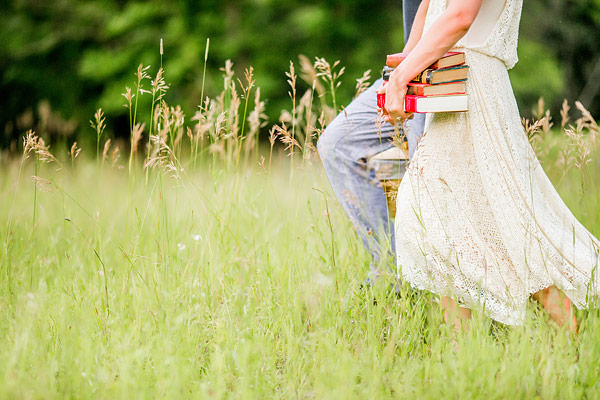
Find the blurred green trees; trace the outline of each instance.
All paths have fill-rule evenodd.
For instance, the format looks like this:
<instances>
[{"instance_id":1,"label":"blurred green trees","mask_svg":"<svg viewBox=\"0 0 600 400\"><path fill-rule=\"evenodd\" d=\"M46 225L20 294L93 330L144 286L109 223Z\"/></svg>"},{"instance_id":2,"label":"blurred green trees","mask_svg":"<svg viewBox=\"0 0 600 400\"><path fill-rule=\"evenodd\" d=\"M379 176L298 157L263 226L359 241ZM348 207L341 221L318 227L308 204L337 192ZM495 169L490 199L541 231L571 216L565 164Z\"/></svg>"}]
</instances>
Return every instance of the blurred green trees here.
<instances>
[{"instance_id":1,"label":"blurred green trees","mask_svg":"<svg viewBox=\"0 0 600 400\"><path fill-rule=\"evenodd\" d=\"M128 130L122 94L126 85L132 86L135 71L140 63L151 66L152 76L160 65L159 42L164 39L163 65L166 71L166 79L171 85L167 100L182 105L189 116L200 102L200 91L206 38L211 38L206 94L213 95L222 88L221 69L226 59L232 59L238 71L252 64L264 98L268 99L267 112L272 120L277 119L282 108L288 108L288 90L285 76L290 60L297 62L299 54L341 61L346 70L338 96L342 105L351 99L355 81L368 68L376 79L386 53L402 50L401 1L335 0L322 1L308 0L204 0L128 1L106 0L57 0L50 2L31 0L10 0L4 9L0 32L0 85L3 95L0 101L0 146L7 146L30 125L44 123L50 134L64 137L77 134L92 135L87 123L96 108L102 107L107 114L110 129L117 135ZM597 0L555 1L527 0L524 6L520 47L520 62L511 75L522 111L525 115L541 94L548 105L555 107L566 97L572 100L579 98L595 112L600 108L596 95L600 86L600 4ZM72 118L70 125L59 122Z\"/></svg>"}]
</instances>

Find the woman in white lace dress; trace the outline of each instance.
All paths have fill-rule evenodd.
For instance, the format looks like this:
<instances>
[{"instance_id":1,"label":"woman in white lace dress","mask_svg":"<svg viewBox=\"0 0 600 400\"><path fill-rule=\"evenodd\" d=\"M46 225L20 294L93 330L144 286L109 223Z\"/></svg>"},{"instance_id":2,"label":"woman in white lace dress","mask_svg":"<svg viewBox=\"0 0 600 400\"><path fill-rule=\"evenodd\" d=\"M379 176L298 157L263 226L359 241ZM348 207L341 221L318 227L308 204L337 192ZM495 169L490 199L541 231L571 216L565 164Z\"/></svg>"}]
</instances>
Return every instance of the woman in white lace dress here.
<instances>
[{"instance_id":1,"label":"woman in white lace dress","mask_svg":"<svg viewBox=\"0 0 600 400\"><path fill-rule=\"evenodd\" d=\"M414 286L440 294L446 321L460 328L462 320L470 318L470 309L478 308L494 319L507 324L522 324L529 296L538 300L556 322L575 332L578 328L571 306L585 307L598 295L599 281L596 271L600 243L576 219L565 205L540 166L523 129L507 72L517 61L517 43L522 0L422 0L406 50L411 53L392 75L386 88L386 115L389 120L408 118L402 109L407 82L450 49L463 50L470 69L467 86L469 112L429 114L423 136L397 194L396 235L399 273Z\"/></svg>"}]
</instances>

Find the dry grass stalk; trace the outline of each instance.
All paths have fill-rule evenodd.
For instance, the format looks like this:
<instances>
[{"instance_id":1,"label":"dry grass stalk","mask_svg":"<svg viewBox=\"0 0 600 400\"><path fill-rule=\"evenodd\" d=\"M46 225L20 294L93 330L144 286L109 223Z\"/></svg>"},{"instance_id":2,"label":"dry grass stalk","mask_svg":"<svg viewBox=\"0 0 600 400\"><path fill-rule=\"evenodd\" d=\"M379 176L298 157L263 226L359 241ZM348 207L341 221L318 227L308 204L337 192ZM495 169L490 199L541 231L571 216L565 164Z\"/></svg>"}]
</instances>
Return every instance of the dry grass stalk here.
<instances>
[{"instance_id":1,"label":"dry grass stalk","mask_svg":"<svg viewBox=\"0 0 600 400\"><path fill-rule=\"evenodd\" d=\"M259 158L258 163L259 167L266 173L267 173L267 170L265 166L265 158L262 154Z\"/></svg>"},{"instance_id":2,"label":"dry grass stalk","mask_svg":"<svg viewBox=\"0 0 600 400\"><path fill-rule=\"evenodd\" d=\"M71 147L70 151L69 153L72 165L74 165L74 162L76 158L77 158L81 151L81 148L77 147L77 142L75 141Z\"/></svg>"},{"instance_id":3,"label":"dry grass stalk","mask_svg":"<svg viewBox=\"0 0 600 400\"><path fill-rule=\"evenodd\" d=\"M565 98L564 100L561 109L560 113L561 117L561 130L564 130L566 125L569 121L570 119L569 115L570 107L567 100Z\"/></svg>"},{"instance_id":4,"label":"dry grass stalk","mask_svg":"<svg viewBox=\"0 0 600 400\"><path fill-rule=\"evenodd\" d=\"M136 129L137 121L137 112L139 100L139 97L145 93L152 93L151 91L144 89L144 80L150 80L148 73L149 66L144 67L143 64L139 64L136 74L137 80L135 84L135 94L133 94L130 88L126 86L126 91L123 95L126 99L127 103L125 105L129 110L130 136L129 172L131 176L133 164L132 164L137 146L135 142L134 134Z\"/></svg>"},{"instance_id":5,"label":"dry grass stalk","mask_svg":"<svg viewBox=\"0 0 600 400\"><path fill-rule=\"evenodd\" d=\"M253 71L253 67L250 67L245 69L245 74L244 72L245 80L245 84L241 82L238 78L238 82L242 90L242 98L244 99L248 99L252 89L255 85L254 75Z\"/></svg>"},{"instance_id":6,"label":"dry grass stalk","mask_svg":"<svg viewBox=\"0 0 600 400\"><path fill-rule=\"evenodd\" d=\"M215 145L220 144L224 147L225 143L221 140L227 138L227 111L222 111L217 117L215 123L214 128L212 132L213 141L211 145Z\"/></svg>"},{"instance_id":7,"label":"dry grass stalk","mask_svg":"<svg viewBox=\"0 0 600 400\"><path fill-rule=\"evenodd\" d=\"M317 120L316 115L313 111L313 99L315 91L315 85L313 81L313 87L307 91L301 100L300 105L305 112L304 125L304 159L308 160L312 158L312 154L316 154L312 150L315 146L311 143L317 139L317 133L315 127Z\"/></svg>"},{"instance_id":8,"label":"dry grass stalk","mask_svg":"<svg viewBox=\"0 0 600 400\"><path fill-rule=\"evenodd\" d=\"M248 154L253 151L258 144L260 129L265 127L268 121L268 117L265 113L265 102L260 100L260 88L256 88L254 100L254 107L248 116L249 130L244 147L244 151Z\"/></svg>"},{"instance_id":9,"label":"dry grass stalk","mask_svg":"<svg viewBox=\"0 0 600 400\"><path fill-rule=\"evenodd\" d=\"M111 167L119 166L117 164L118 160L120 157L120 150L118 145L115 145L115 146L111 153Z\"/></svg>"},{"instance_id":10,"label":"dry grass stalk","mask_svg":"<svg viewBox=\"0 0 600 400\"><path fill-rule=\"evenodd\" d=\"M53 183L50 180L34 175L33 174L32 179L33 181L41 192L43 192L48 193L57 190L57 189Z\"/></svg>"},{"instance_id":11,"label":"dry grass stalk","mask_svg":"<svg viewBox=\"0 0 600 400\"><path fill-rule=\"evenodd\" d=\"M150 136L154 134L158 124L158 115L161 102L169 87L165 82L164 77L164 71L162 67L160 67L154 79L150 81L152 98L151 109L149 135ZM146 160L147 161L150 156L152 144L149 141L148 146L148 150ZM162 57L163 43L162 38L160 42L161 55Z\"/></svg>"},{"instance_id":12,"label":"dry grass stalk","mask_svg":"<svg viewBox=\"0 0 600 400\"><path fill-rule=\"evenodd\" d=\"M304 55L299 55L300 65L300 78L306 82L310 86L314 86L314 90L316 90L319 96L322 97L326 95L326 90L319 78L318 73L316 69L314 64Z\"/></svg>"},{"instance_id":13,"label":"dry grass stalk","mask_svg":"<svg viewBox=\"0 0 600 400\"><path fill-rule=\"evenodd\" d=\"M401 121L394 125L394 130L391 137L392 144L397 147L403 149L405 148L406 136L409 130L410 130L410 126L405 121ZM384 118L378 117L378 124L378 131L380 135L381 129Z\"/></svg>"},{"instance_id":14,"label":"dry grass stalk","mask_svg":"<svg viewBox=\"0 0 600 400\"><path fill-rule=\"evenodd\" d=\"M102 166L103 166L105 161L108 157L108 154L110 150L111 144L111 140L110 138L106 140L103 148L102 159Z\"/></svg>"},{"instance_id":15,"label":"dry grass stalk","mask_svg":"<svg viewBox=\"0 0 600 400\"><path fill-rule=\"evenodd\" d=\"M155 78L150 82L151 86L151 93L154 97L154 101L160 101L166 93L169 87L165 82L164 77L164 72L163 68L159 68Z\"/></svg>"},{"instance_id":16,"label":"dry grass stalk","mask_svg":"<svg viewBox=\"0 0 600 400\"><path fill-rule=\"evenodd\" d=\"M546 112L545 102L543 97L539 97L536 107L536 108L533 109L533 115L536 120L540 120L545 116Z\"/></svg>"},{"instance_id":17,"label":"dry grass stalk","mask_svg":"<svg viewBox=\"0 0 600 400\"><path fill-rule=\"evenodd\" d=\"M233 63L229 58L225 63L224 67L220 69L224 73L223 77L224 81L224 87L226 90L230 87L233 80L234 75L233 68Z\"/></svg>"},{"instance_id":18,"label":"dry grass stalk","mask_svg":"<svg viewBox=\"0 0 600 400\"><path fill-rule=\"evenodd\" d=\"M161 138L165 141L169 139L169 132L171 131L172 127L171 109L166 102L162 100L156 112L156 131ZM151 140L149 141L152 143L156 143Z\"/></svg>"},{"instance_id":19,"label":"dry grass stalk","mask_svg":"<svg viewBox=\"0 0 600 400\"><path fill-rule=\"evenodd\" d=\"M539 146L543 143L545 136L553 125L550 121L551 117L549 111L541 111L539 115L544 115L541 118L533 122L526 118L522 118L522 124L531 146L536 154L543 155L547 155L550 149L546 146Z\"/></svg>"},{"instance_id":20,"label":"dry grass stalk","mask_svg":"<svg viewBox=\"0 0 600 400\"><path fill-rule=\"evenodd\" d=\"M33 131L29 131L25 138L24 148L27 153L34 152L37 156L39 161L49 163L53 162L57 164L59 168L63 168L63 164L57 159L54 156L49 150L50 145L46 145L44 140L36 135Z\"/></svg>"},{"instance_id":21,"label":"dry grass stalk","mask_svg":"<svg viewBox=\"0 0 600 400\"><path fill-rule=\"evenodd\" d=\"M268 137L270 144L269 163L269 171L271 171L272 162L273 148L277 138L277 135L276 130L274 125L270 130L269 133L269 137Z\"/></svg>"},{"instance_id":22,"label":"dry grass stalk","mask_svg":"<svg viewBox=\"0 0 600 400\"><path fill-rule=\"evenodd\" d=\"M136 74L138 83L137 88L141 90L143 87L143 80L147 79L151 79L147 72L150 67L150 65L144 67L143 64L139 64ZM149 93L146 89L144 92Z\"/></svg>"},{"instance_id":23,"label":"dry grass stalk","mask_svg":"<svg viewBox=\"0 0 600 400\"><path fill-rule=\"evenodd\" d=\"M230 95L231 97L229 105L224 111L226 111L227 117L228 132L223 136L229 139L230 144L239 137L239 108L241 104L241 100L237 92L236 86L232 83L230 89Z\"/></svg>"},{"instance_id":24,"label":"dry grass stalk","mask_svg":"<svg viewBox=\"0 0 600 400\"><path fill-rule=\"evenodd\" d=\"M591 155L596 147L600 130L595 120L589 112L580 102L576 102L576 107L582 115L573 124L569 124L570 118L569 112L571 108L566 100L562 104L560 112L561 118L561 131L568 144L560 147L555 162L559 170L561 170L564 176L573 169L578 169L583 176L581 190L585 193L586 177L588 165L591 161ZM551 130L553 125L549 111L545 109L544 102L541 97L533 114L538 119L533 122L523 118L523 126L531 144L538 157L549 157L551 148L545 138Z\"/></svg>"},{"instance_id":25,"label":"dry grass stalk","mask_svg":"<svg viewBox=\"0 0 600 400\"><path fill-rule=\"evenodd\" d=\"M23 155L24 159L28 158L29 154L33 149L34 145L37 140L37 136L33 130L29 130L26 134L23 139Z\"/></svg>"},{"instance_id":26,"label":"dry grass stalk","mask_svg":"<svg viewBox=\"0 0 600 400\"><path fill-rule=\"evenodd\" d=\"M172 132L173 138L173 151L176 152L178 148L180 142L183 136L184 132L185 115L183 111L179 105L174 106L176 107L171 107L171 113L173 120L172 126L174 131Z\"/></svg>"},{"instance_id":27,"label":"dry grass stalk","mask_svg":"<svg viewBox=\"0 0 600 400\"><path fill-rule=\"evenodd\" d=\"M164 174L168 174L172 179L180 179L180 172L175 163L176 158L174 153L162 136L158 135L153 135L149 138L154 145L156 152L148 159L144 165L144 168L151 169L156 169L160 171Z\"/></svg>"},{"instance_id":28,"label":"dry grass stalk","mask_svg":"<svg viewBox=\"0 0 600 400\"><path fill-rule=\"evenodd\" d=\"M362 77L357 79L357 82L355 88L355 93L354 98L356 98L370 87L371 71L370 69L363 73Z\"/></svg>"},{"instance_id":29,"label":"dry grass stalk","mask_svg":"<svg viewBox=\"0 0 600 400\"><path fill-rule=\"evenodd\" d=\"M137 153L138 149L139 142L143 136L143 132L145 128L145 123L136 123L133 130L132 136L132 140L131 144L132 148L132 154L134 155Z\"/></svg>"},{"instance_id":30,"label":"dry grass stalk","mask_svg":"<svg viewBox=\"0 0 600 400\"><path fill-rule=\"evenodd\" d=\"M203 124L210 126L209 132L210 143L208 148L209 153L213 155L213 163L215 162L217 154L221 159L227 160L228 164L232 165L242 150L240 132L240 121L239 108L241 104L241 100L238 94L235 82L235 75L233 69L233 63L227 59L224 68L220 68L223 73L224 90L213 100L205 102L205 106L199 108L200 113L205 114L205 118L197 114L194 119ZM249 86L254 85L251 71L249 69L246 74L246 79L249 80L247 86L242 85L242 91L249 94Z\"/></svg>"},{"instance_id":31,"label":"dry grass stalk","mask_svg":"<svg viewBox=\"0 0 600 400\"><path fill-rule=\"evenodd\" d=\"M315 126L313 135L314 138L317 139L322 135L326 127L325 116L325 112L323 109L317 121L318 123L318 127ZM314 154L318 157L318 150L313 146L314 150Z\"/></svg>"},{"instance_id":32,"label":"dry grass stalk","mask_svg":"<svg viewBox=\"0 0 600 400\"><path fill-rule=\"evenodd\" d=\"M190 126L186 127L186 135L190 141L191 144L194 144L194 136L191 128L189 127Z\"/></svg>"},{"instance_id":33,"label":"dry grass stalk","mask_svg":"<svg viewBox=\"0 0 600 400\"><path fill-rule=\"evenodd\" d=\"M592 145L595 145L599 134L600 134L600 129L596 121L588 110L584 107L582 103L576 100L576 105L577 109L581 112L582 116L576 122L578 129L587 129L590 133L590 141Z\"/></svg>"},{"instance_id":34,"label":"dry grass stalk","mask_svg":"<svg viewBox=\"0 0 600 400\"><path fill-rule=\"evenodd\" d=\"M201 110L196 111L194 115L191 120L197 123L194 125L193 134L191 137L192 141L199 142L205 140L211 129L212 112L213 114L214 110L213 106L208 112L204 112ZM208 100L206 104L210 104Z\"/></svg>"},{"instance_id":35,"label":"dry grass stalk","mask_svg":"<svg viewBox=\"0 0 600 400\"><path fill-rule=\"evenodd\" d=\"M585 166L591 161L590 156L591 152L591 148L585 140L584 131L580 129L574 129L572 127L565 129L564 133L569 139L569 143L575 155L574 162L574 166L579 169L583 171L584 166Z\"/></svg>"},{"instance_id":36,"label":"dry grass stalk","mask_svg":"<svg viewBox=\"0 0 600 400\"><path fill-rule=\"evenodd\" d=\"M101 108L99 108L95 113L94 115L94 119L89 121L91 126L97 133L100 136L105 129L106 127L105 121L106 121L104 114Z\"/></svg>"},{"instance_id":37,"label":"dry grass stalk","mask_svg":"<svg viewBox=\"0 0 600 400\"><path fill-rule=\"evenodd\" d=\"M341 85L340 78L345 72L345 67L337 68L341 62L337 60L331 65L323 58L318 58L317 56L314 66L317 71L317 76L321 78L329 87L330 93L332 97L333 107L333 114L332 119L338 111L335 92L337 88Z\"/></svg>"},{"instance_id":38,"label":"dry grass stalk","mask_svg":"<svg viewBox=\"0 0 600 400\"><path fill-rule=\"evenodd\" d=\"M103 133L106 127L104 114L100 107L96 112L94 116L94 120L89 120L91 127L96 131L97 143L96 150L96 154L97 166L99 161L99 150L100 140Z\"/></svg>"},{"instance_id":39,"label":"dry grass stalk","mask_svg":"<svg viewBox=\"0 0 600 400\"><path fill-rule=\"evenodd\" d=\"M153 150L151 149L145 163L149 161L152 153L155 154L161 150L158 146L161 142L170 143L169 149L174 151L169 153L173 156L175 155L185 131L185 114L179 105L174 107L170 106L163 100L161 100L159 105L157 106L153 115L156 134L149 137L158 136L161 138L162 142L155 140L150 140L150 146Z\"/></svg>"},{"instance_id":40,"label":"dry grass stalk","mask_svg":"<svg viewBox=\"0 0 600 400\"><path fill-rule=\"evenodd\" d=\"M288 92L290 99L294 100L296 97L296 86L297 76L295 72L295 68L293 63L291 60L289 66L289 71L285 73L287 79L288 77L287 82L291 89L291 92Z\"/></svg>"},{"instance_id":41,"label":"dry grass stalk","mask_svg":"<svg viewBox=\"0 0 600 400\"><path fill-rule=\"evenodd\" d=\"M310 142L306 144L304 151L304 157L306 160L310 160L317 159L318 155L318 151L315 145L314 144Z\"/></svg>"},{"instance_id":42,"label":"dry grass stalk","mask_svg":"<svg viewBox=\"0 0 600 400\"><path fill-rule=\"evenodd\" d=\"M284 151L288 151L288 156L293 156L294 152L294 148L302 149L302 147L295 138L294 139L284 123L280 126L275 124L273 128L276 134L279 138L282 143L286 145Z\"/></svg>"},{"instance_id":43,"label":"dry grass stalk","mask_svg":"<svg viewBox=\"0 0 600 400\"><path fill-rule=\"evenodd\" d=\"M132 106L133 99L135 96L135 94L133 94L131 88L127 86L126 85L125 92L121 94L125 99L126 100L126 104L123 106L131 110Z\"/></svg>"}]
</instances>

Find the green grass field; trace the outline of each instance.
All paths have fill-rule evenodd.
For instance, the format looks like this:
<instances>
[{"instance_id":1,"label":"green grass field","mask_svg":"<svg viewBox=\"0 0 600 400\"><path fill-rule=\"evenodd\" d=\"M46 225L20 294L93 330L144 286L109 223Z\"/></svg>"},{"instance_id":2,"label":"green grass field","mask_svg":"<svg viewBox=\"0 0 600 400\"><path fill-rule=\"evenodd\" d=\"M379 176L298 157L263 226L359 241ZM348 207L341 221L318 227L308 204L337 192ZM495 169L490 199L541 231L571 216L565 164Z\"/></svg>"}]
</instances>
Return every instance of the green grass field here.
<instances>
[{"instance_id":1,"label":"green grass field","mask_svg":"<svg viewBox=\"0 0 600 400\"><path fill-rule=\"evenodd\" d=\"M112 398L435 398L600 398L600 312L579 310L580 332L576 339L557 327L531 302L525 327L505 327L476 312L468 332L457 335L443 321L441 309L434 295L414 291L404 283L399 298L389 290L396 277L391 273L372 288L358 289L367 275L369 258L332 193L314 150L314 142L336 112L334 92L343 69L320 58L313 63L301 59L302 76L313 89L297 94L294 66L289 71L291 111L282 113L280 124L270 129L269 142L257 138L267 124L264 105L249 68L243 81L235 81L231 63L225 64L223 93L202 103L187 123L180 107L171 107L162 100L167 90L160 68L153 80L147 67L139 66L136 82L123 94L130 114L130 143L107 141L101 109L94 116L95 137L79 157L76 143L65 158L65 148L54 142L55 155L32 134L25 140L23 156L0 157L0 399ZM571 131L565 104L560 132L546 120L528 131L545 168L569 207L593 234L600 237L600 161L597 140L600 128L584 108ZM137 100L144 93L153 100L142 109ZM541 101L537 115L541 119L545 112ZM357 91L366 86L358 80Z\"/></svg>"},{"instance_id":2,"label":"green grass field","mask_svg":"<svg viewBox=\"0 0 600 400\"><path fill-rule=\"evenodd\" d=\"M3 162L0 180L1 251L0 256L0 398L415 398L598 398L600 394L600 314L596 311L578 311L582 329L576 340L558 328L531 302L528 323L522 327L503 327L476 313L471 328L453 344L451 328L443 324L440 307L431 294L414 292L404 285L400 299L387 290L392 277L369 290L358 290L368 270L368 257L333 195L318 161L290 172L289 162L275 158L270 173L259 167L244 167L237 174L221 168L184 169L177 180L152 170L148 175L134 167L131 179L124 160L124 169L105 167L99 172L95 162L77 159L74 171L69 164L57 172L55 163L41 165L36 175L48 180L33 184L34 164L30 156L19 174L19 160ZM581 193L580 173L575 169L562 178L560 169L550 162L544 162L564 198L582 222L596 234L600 233L600 194L591 183L584 197ZM590 163L587 181L597 182L598 164ZM551 145L549 159L556 158Z\"/></svg>"}]
</instances>

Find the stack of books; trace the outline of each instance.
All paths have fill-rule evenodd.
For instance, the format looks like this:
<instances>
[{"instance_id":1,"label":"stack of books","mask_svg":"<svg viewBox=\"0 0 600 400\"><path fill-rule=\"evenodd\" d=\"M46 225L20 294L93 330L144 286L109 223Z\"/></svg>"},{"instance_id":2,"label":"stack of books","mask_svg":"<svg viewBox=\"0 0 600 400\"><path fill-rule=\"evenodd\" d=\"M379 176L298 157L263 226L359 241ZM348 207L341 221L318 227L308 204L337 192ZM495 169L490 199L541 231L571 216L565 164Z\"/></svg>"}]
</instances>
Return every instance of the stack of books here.
<instances>
[{"instance_id":1,"label":"stack of books","mask_svg":"<svg viewBox=\"0 0 600 400\"><path fill-rule=\"evenodd\" d=\"M407 93L405 97L405 111L417 113L438 112L456 112L467 111L466 81L469 67L465 63L465 57L463 52L448 52L436 62L422 72L409 83ZM406 57L409 53L398 53L387 56L386 65L383 71L384 84L388 81L390 74ZM385 95L378 94L377 103L380 109L385 107Z\"/></svg>"}]
</instances>

